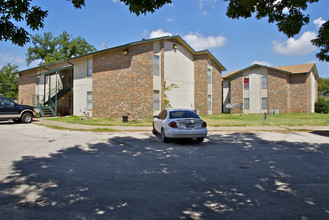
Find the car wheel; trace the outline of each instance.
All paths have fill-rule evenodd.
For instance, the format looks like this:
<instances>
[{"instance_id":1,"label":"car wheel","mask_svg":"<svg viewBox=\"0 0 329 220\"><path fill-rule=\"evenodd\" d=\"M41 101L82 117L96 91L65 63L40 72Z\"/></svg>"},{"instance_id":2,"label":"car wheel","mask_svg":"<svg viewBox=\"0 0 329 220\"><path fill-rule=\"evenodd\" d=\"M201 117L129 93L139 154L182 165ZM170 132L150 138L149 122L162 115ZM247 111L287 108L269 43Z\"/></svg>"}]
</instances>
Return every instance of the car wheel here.
<instances>
[{"instance_id":1,"label":"car wheel","mask_svg":"<svg viewBox=\"0 0 329 220\"><path fill-rule=\"evenodd\" d=\"M162 142L167 143L168 141L168 139L165 135L164 129L162 127L161 134L161 138Z\"/></svg>"},{"instance_id":2,"label":"car wheel","mask_svg":"<svg viewBox=\"0 0 329 220\"><path fill-rule=\"evenodd\" d=\"M154 123L153 122L153 127L152 132L154 135L157 134L157 133L154 127Z\"/></svg>"},{"instance_id":3,"label":"car wheel","mask_svg":"<svg viewBox=\"0 0 329 220\"><path fill-rule=\"evenodd\" d=\"M196 138L196 141L199 142L203 142L204 140L203 136L202 138Z\"/></svg>"},{"instance_id":4,"label":"car wheel","mask_svg":"<svg viewBox=\"0 0 329 220\"><path fill-rule=\"evenodd\" d=\"M31 113L27 112L28 113L24 113L22 116L21 121L23 123L31 123L33 118L33 115Z\"/></svg>"}]
</instances>

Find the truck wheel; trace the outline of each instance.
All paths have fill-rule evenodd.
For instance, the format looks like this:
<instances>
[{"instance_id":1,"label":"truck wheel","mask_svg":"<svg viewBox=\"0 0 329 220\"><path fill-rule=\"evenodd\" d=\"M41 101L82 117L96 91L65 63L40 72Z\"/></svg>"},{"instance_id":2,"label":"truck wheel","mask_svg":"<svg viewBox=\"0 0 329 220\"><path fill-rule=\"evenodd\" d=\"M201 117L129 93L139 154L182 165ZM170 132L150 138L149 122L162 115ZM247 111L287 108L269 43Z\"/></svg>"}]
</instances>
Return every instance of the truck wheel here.
<instances>
[{"instance_id":1,"label":"truck wheel","mask_svg":"<svg viewBox=\"0 0 329 220\"><path fill-rule=\"evenodd\" d=\"M33 115L31 113L27 112L23 114L21 118L21 122L24 123L31 123L33 119Z\"/></svg>"}]
</instances>

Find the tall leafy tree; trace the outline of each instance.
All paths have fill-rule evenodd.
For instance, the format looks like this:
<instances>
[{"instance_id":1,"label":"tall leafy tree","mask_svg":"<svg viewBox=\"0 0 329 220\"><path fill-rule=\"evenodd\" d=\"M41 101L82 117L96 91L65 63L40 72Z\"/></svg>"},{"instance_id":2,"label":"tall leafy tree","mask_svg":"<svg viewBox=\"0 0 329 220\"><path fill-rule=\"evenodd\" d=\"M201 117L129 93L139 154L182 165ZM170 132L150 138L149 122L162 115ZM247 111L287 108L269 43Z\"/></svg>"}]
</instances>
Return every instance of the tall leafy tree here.
<instances>
[{"instance_id":1,"label":"tall leafy tree","mask_svg":"<svg viewBox=\"0 0 329 220\"><path fill-rule=\"evenodd\" d=\"M87 53L96 51L96 49L91 45L83 38L79 36L75 38L71 35L65 31L57 37L54 37L51 32L47 32L42 35L37 34L31 37L32 39L33 47L29 47L26 56L27 56L26 61L28 65L35 61L39 61L39 64L46 64L61 61L77 56L83 55Z\"/></svg>"},{"instance_id":2,"label":"tall leafy tree","mask_svg":"<svg viewBox=\"0 0 329 220\"><path fill-rule=\"evenodd\" d=\"M242 18L250 18L254 13L257 19L267 17L269 23L276 23L279 31L284 33L287 37L292 37L300 32L301 28L305 25L309 23L310 17L305 12L309 4L315 3L320 0L223 0L229 2L226 14L229 18L237 19ZM315 46L320 47L320 52L316 55L319 60L329 62L329 40L328 36L329 32L329 20L320 28L317 38L312 41Z\"/></svg>"},{"instance_id":3,"label":"tall leafy tree","mask_svg":"<svg viewBox=\"0 0 329 220\"><path fill-rule=\"evenodd\" d=\"M3 66L0 71L0 94L10 98L17 98L18 96L18 66L13 64L8 63L8 64Z\"/></svg>"},{"instance_id":4,"label":"tall leafy tree","mask_svg":"<svg viewBox=\"0 0 329 220\"><path fill-rule=\"evenodd\" d=\"M269 23L276 23L278 30L282 32L289 37L292 37L300 32L301 28L305 25L309 23L309 15L305 13L307 6L320 0L223 0L229 2L226 15L231 18L235 19L242 18L248 18L255 14L257 19L267 17ZM33 30L37 30L44 27L44 19L47 17L48 11L44 10L37 6L31 6L31 0L0 0L0 40L9 40L16 44L22 46L30 41L29 34L23 27L19 27L17 23L25 22L25 26ZM160 8L164 5L172 3L172 0L119 0L129 7L130 12L137 15L151 13ZM317 54L318 59L325 61L329 61L329 54L328 52L329 46L327 34L329 32L328 21L326 26L325 24L317 37L312 43L320 48L320 53ZM85 0L66 0L72 2L74 8L82 8L85 4ZM284 12L288 9L288 13Z\"/></svg>"},{"instance_id":5,"label":"tall leafy tree","mask_svg":"<svg viewBox=\"0 0 329 220\"><path fill-rule=\"evenodd\" d=\"M319 78L318 85L318 89L319 93L323 93L329 91L329 78Z\"/></svg>"}]
</instances>

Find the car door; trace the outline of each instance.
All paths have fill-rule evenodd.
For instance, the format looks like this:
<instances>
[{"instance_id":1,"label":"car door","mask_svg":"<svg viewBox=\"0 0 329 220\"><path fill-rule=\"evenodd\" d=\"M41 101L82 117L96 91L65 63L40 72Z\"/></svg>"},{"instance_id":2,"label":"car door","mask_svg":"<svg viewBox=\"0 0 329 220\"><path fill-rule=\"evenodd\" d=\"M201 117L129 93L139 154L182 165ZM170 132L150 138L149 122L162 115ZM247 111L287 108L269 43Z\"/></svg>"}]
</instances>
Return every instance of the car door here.
<instances>
[{"instance_id":1,"label":"car door","mask_svg":"<svg viewBox=\"0 0 329 220\"><path fill-rule=\"evenodd\" d=\"M164 110L161 112L160 113L157 118L154 119L154 123L155 129L158 131L156 132L161 132L163 118L164 119L166 115L166 112L168 111Z\"/></svg>"},{"instance_id":2,"label":"car door","mask_svg":"<svg viewBox=\"0 0 329 220\"><path fill-rule=\"evenodd\" d=\"M0 118L14 118L19 117L19 110L15 107L15 103L10 100L6 98L0 97Z\"/></svg>"}]
</instances>

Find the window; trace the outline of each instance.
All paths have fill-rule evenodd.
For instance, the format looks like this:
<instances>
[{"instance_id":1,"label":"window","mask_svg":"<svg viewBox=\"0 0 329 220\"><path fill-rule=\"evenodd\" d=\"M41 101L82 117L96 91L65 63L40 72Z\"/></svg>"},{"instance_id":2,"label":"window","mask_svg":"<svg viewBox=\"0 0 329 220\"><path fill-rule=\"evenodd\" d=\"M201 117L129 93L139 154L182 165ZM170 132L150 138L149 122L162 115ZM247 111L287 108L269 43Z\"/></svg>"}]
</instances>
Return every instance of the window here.
<instances>
[{"instance_id":1,"label":"window","mask_svg":"<svg viewBox=\"0 0 329 220\"><path fill-rule=\"evenodd\" d=\"M154 90L153 93L153 109L155 110L159 110L160 108L160 99L159 90Z\"/></svg>"},{"instance_id":2,"label":"window","mask_svg":"<svg viewBox=\"0 0 329 220\"><path fill-rule=\"evenodd\" d=\"M92 77L93 67L93 60L92 59L88 59L87 62L87 77Z\"/></svg>"},{"instance_id":3,"label":"window","mask_svg":"<svg viewBox=\"0 0 329 220\"><path fill-rule=\"evenodd\" d=\"M211 70L209 67L207 70L207 72L208 84L211 84L212 81Z\"/></svg>"},{"instance_id":4,"label":"window","mask_svg":"<svg viewBox=\"0 0 329 220\"><path fill-rule=\"evenodd\" d=\"M249 110L249 98L244 98L244 108L245 110Z\"/></svg>"},{"instance_id":5,"label":"window","mask_svg":"<svg viewBox=\"0 0 329 220\"><path fill-rule=\"evenodd\" d=\"M40 83L40 76L36 76L35 80L36 78L36 84L39 85Z\"/></svg>"},{"instance_id":6,"label":"window","mask_svg":"<svg viewBox=\"0 0 329 220\"><path fill-rule=\"evenodd\" d=\"M169 113L169 117L170 119L181 118L200 118L197 114L191 111L170 111Z\"/></svg>"},{"instance_id":7,"label":"window","mask_svg":"<svg viewBox=\"0 0 329 220\"><path fill-rule=\"evenodd\" d=\"M92 110L92 92L87 92L87 110Z\"/></svg>"},{"instance_id":8,"label":"window","mask_svg":"<svg viewBox=\"0 0 329 220\"><path fill-rule=\"evenodd\" d=\"M262 77L262 89L267 89L267 77Z\"/></svg>"},{"instance_id":9,"label":"window","mask_svg":"<svg viewBox=\"0 0 329 220\"><path fill-rule=\"evenodd\" d=\"M159 119L164 120L167 116L167 112L168 111L164 110L158 115Z\"/></svg>"},{"instance_id":10,"label":"window","mask_svg":"<svg viewBox=\"0 0 329 220\"><path fill-rule=\"evenodd\" d=\"M262 109L267 109L267 98L262 98Z\"/></svg>"},{"instance_id":11,"label":"window","mask_svg":"<svg viewBox=\"0 0 329 220\"><path fill-rule=\"evenodd\" d=\"M247 90L249 89L249 78L244 78L244 89Z\"/></svg>"},{"instance_id":12,"label":"window","mask_svg":"<svg viewBox=\"0 0 329 220\"><path fill-rule=\"evenodd\" d=\"M159 60L160 60L158 55L154 55L153 70L153 74L156 75L160 75L160 64Z\"/></svg>"},{"instance_id":13,"label":"window","mask_svg":"<svg viewBox=\"0 0 329 220\"><path fill-rule=\"evenodd\" d=\"M212 108L211 95L208 95L208 110L211 110Z\"/></svg>"}]
</instances>

